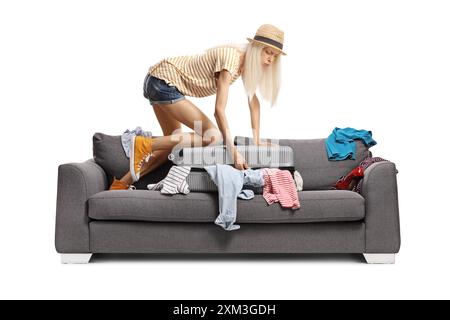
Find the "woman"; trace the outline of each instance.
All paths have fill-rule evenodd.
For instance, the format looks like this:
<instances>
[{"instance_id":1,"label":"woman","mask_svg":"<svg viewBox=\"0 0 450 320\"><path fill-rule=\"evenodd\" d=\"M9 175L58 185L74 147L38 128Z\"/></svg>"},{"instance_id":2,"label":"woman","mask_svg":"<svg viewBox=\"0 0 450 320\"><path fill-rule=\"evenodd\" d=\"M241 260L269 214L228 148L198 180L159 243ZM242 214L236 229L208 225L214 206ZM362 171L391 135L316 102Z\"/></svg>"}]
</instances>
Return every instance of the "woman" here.
<instances>
[{"instance_id":1,"label":"woman","mask_svg":"<svg viewBox=\"0 0 450 320\"><path fill-rule=\"evenodd\" d=\"M260 142L259 135L260 103L255 93L258 88L264 98L274 105L278 95L280 79L280 54L286 55L283 51L284 33L273 25L265 24L258 29L253 39L247 38L249 43L244 46L222 46L213 48L200 55L176 57L164 59L150 68L144 82L144 96L149 99L163 132L163 137L154 138L135 136L132 141L130 151L130 172L119 180L115 178L109 190L128 190L132 183L164 163L174 146L180 146L180 142L189 146L204 146L224 142L233 157L235 168L241 170L249 167L234 145L225 111L228 96L229 86L241 76L248 98L254 143L258 145L267 145ZM214 114L218 127L200 110L184 96L204 97L216 94L215 110ZM195 131L191 133L181 133L181 123Z\"/></svg>"}]
</instances>

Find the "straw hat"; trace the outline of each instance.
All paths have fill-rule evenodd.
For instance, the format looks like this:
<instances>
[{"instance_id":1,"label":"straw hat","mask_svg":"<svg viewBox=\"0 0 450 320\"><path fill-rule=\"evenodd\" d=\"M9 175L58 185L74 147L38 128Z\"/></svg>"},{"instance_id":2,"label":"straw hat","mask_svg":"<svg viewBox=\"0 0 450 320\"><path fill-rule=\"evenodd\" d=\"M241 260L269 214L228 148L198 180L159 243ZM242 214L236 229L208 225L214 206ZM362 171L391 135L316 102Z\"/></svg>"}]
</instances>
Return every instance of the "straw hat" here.
<instances>
[{"instance_id":1,"label":"straw hat","mask_svg":"<svg viewBox=\"0 0 450 320\"><path fill-rule=\"evenodd\" d=\"M270 47L280 52L284 55L286 55L286 53L282 51L283 47L284 37L284 32L272 25L268 24L263 24L265 25L260 26L255 35L253 39L247 38L248 41L253 42L259 43Z\"/></svg>"}]
</instances>

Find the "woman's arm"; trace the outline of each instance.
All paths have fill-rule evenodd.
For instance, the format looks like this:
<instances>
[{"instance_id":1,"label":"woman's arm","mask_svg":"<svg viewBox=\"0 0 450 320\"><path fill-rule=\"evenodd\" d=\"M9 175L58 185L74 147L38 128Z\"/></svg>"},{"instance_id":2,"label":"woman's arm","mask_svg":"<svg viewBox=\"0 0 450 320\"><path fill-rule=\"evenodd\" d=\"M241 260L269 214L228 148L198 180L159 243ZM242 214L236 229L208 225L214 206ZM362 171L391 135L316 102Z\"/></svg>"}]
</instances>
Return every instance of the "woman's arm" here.
<instances>
[{"instance_id":1,"label":"woman's arm","mask_svg":"<svg viewBox=\"0 0 450 320\"><path fill-rule=\"evenodd\" d=\"M234 145L233 137L229 129L228 122L226 117L225 110L228 98L229 88L231 79L231 74L226 70L222 70L219 75L217 82L217 91L216 96L215 111L214 115L220 131L221 131L225 145L227 146L227 149L232 151L233 160L235 153L236 149Z\"/></svg>"},{"instance_id":2,"label":"woman's arm","mask_svg":"<svg viewBox=\"0 0 450 320\"><path fill-rule=\"evenodd\" d=\"M231 75L227 70L222 70L219 75L217 82L217 91L216 98L215 111L214 115L217 123L221 132L228 151L231 153L231 157L233 160L235 168L240 170L249 169L248 165L242 155L238 152L236 147L234 145L234 140L229 128L228 123L225 112L225 108L227 103L228 97L229 88L231 80Z\"/></svg>"},{"instance_id":3,"label":"woman's arm","mask_svg":"<svg viewBox=\"0 0 450 320\"><path fill-rule=\"evenodd\" d=\"M251 123L253 136L253 140L255 145L266 146L279 146L275 143L266 141L262 142L261 143L260 136L260 103L255 93L253 99L248 101L250 110L251 118Z\"/></svg>"},{"instance_id":4,"label":"woman's arm","mask_svg":"<svg viewBox=\"0 0 450 320\"><path fill-rule=\"evenodd\" d=\"M260 103L256 95L255 93L251 101L249 98L248 102L250 111L251 119L251 123L253 138L254 144L257 145L260 143Z\"/></svg>"}]
</instances>

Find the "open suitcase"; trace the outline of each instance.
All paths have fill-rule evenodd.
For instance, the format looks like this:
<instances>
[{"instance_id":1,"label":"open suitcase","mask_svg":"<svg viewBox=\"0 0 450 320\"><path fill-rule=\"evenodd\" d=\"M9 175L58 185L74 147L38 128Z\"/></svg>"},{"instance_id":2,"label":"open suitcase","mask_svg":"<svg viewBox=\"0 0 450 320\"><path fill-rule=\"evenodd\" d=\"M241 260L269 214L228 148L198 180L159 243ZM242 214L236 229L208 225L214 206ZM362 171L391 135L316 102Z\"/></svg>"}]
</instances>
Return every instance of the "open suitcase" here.
<instances>
[{"instance_id":1,"label":"open suitcase","mask_svg":"<svg viewBox=\"0 0 450 320\"><path fill-rule=\"evenodd\" d=\"M183 166L190 166L191 170L186 179L191 192L217 192L217 188L204 168L206 166L218 164L225 164L232 165L234 164L229 153L224 145L218 146L194 147L188 147L176 149L169 155L169 159L176 165ZM290 146L274 146L236 145L238 151L245 158L251 169L272 168L277 168L290 171L293 176L295 170L293 150ZM257 194L262 194L262 188L249 188L247 189L251 189Z\"/></svg>"}]
</instances>

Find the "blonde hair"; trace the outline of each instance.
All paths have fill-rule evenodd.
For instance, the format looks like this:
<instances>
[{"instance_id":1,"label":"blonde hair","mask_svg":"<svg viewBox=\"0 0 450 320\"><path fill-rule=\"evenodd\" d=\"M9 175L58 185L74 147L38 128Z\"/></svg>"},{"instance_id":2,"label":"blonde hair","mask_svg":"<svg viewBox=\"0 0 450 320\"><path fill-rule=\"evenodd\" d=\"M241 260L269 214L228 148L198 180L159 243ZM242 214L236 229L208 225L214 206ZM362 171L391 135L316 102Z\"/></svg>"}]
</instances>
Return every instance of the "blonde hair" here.
<instances>
[{"instance_id":1,"label":"blonde hair","mask_svg":"<svg viewBox=\"0 0 450 320\"><path fill-rule=\"evenodd\" d=\"M270 102L272 107L276 104L279 92L281 79L281 54L276 58L270 66L265 69L263 68L261 59L262 51L266 46L262 44L251 42L252 43L240 44L227 44L215 47L210 49L222 47L231 47L236 49L245 54L244 70L242 75L242 79L245 90L249 100L252 100L258 89L264 99Z\"/></svg>"}]
</instances>

